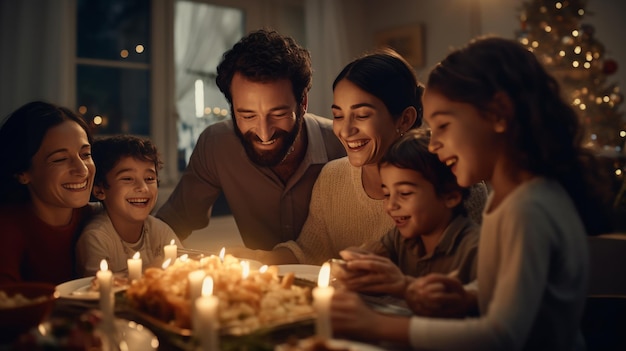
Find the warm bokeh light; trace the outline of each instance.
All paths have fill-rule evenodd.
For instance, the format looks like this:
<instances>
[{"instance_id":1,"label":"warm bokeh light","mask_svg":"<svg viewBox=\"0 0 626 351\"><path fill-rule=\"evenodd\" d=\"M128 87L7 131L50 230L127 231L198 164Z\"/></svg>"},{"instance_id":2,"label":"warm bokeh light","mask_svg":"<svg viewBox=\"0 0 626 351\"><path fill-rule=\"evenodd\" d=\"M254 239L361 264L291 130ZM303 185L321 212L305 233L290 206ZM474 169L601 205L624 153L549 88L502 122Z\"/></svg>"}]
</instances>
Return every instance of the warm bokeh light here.
<instances>
[{"instance_id":1,"label":"warm bokeh light","mask_svg":"<svg viewBox=\"0 0 626 351\"><path fill-rule=\"evenodd\" d=\"M202 286L202 296L210 296L213 294L213 290L214 284L212 276L208 276L204 278Z\"/></svg>"},{"instance_id":2,"label":"warm bokeh light","mask_svg":"<svg viewBox=\"0 0 626 351\"><path fill-rule=\"evenodd\" d=\"M204 85L202 80L201 79L197 79L194 84L195 98L195 114L197 118L200 118L204 116L204 112L205 108L204 99L205 96L204 91Z\"/></svg>"},{"instance_id":3,"label":"warm bokeh light","mask_svg":"<svg viewBox=\"0 0 626 351\"><path fill-rule=\"evenodd\" d=\"M139 54L140 54L144 52L144 46L140 44L138 44L137 46L136 44L135 51Z\"/></svg>"},{"instance_id":4,"label":"warm bokeh light","mask_svg":"<svg viewBox=\"0 0 626 351\"><path fill-rule=\"evenodd\" d=\"M170 265L171 263L171 259L169 258L165 260L162 265L162 269L167 269Z\"/></svg>"},{"instance_id":5,"label":"warm bokeh light","mask_svg":"<svg viewBox=\"0 0 626 351\"><path fill-rule=\"evenodd\" d=\"M102 259L100 263L100 270L103 271L107 271L108 269L108 264L106 260L104 259Z\"/></svg>"},{"instance_id":6,"label":"warm bokeh light","mask_svg":"<svg viewBox=\"0 0 626 351\"><path fill-rule=\"evenodd\" d=\"M250 262L244 260L240 262L240 264L242 268L242 279L246 279L249 275L250 271Z\"/></svg>"},{"instance_id":7,"label":"warm bokeh light","mask_svg":"<svg viewBox=\"0 0 626 351\"><path fill-rule=\"evenodd\" d=\"M330 264L326 261L322 266L319 272L318 279L318 287L325 288L329 286L330 278Z\"/></svg>"}]
</instances>

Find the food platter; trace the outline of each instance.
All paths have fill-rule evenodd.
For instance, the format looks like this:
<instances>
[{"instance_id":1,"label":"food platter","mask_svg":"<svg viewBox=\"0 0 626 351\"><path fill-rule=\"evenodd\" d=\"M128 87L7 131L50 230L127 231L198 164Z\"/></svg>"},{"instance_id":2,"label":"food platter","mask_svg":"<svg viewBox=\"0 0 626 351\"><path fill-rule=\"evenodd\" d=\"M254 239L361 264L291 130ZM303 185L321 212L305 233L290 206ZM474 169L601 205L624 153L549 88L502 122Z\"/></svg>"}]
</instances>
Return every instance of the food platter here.
<instances>
[{"instance_id":1,"label":"food platter","mask_svg":"<svg viewBox=\"0 0 626 351\"><path fill-rule=\"evenodd\" d=\"M293 315L265 324L258 328L253 328L238 326L223 327L219 329L219 333L222 345L222 350L233 350L245 348L253 349L270 345L281 343L291 337L304 338L313 335L314 329L315 313ZM183 350L193 350L195 346L192 329L182 328L157 318L145 312L132 307L125 299L123 308L135 319L155 332L159 339L174 345ZM313 282L295 277L294 284L304 287L314 287Z\"/></svg>"}]
</instances>

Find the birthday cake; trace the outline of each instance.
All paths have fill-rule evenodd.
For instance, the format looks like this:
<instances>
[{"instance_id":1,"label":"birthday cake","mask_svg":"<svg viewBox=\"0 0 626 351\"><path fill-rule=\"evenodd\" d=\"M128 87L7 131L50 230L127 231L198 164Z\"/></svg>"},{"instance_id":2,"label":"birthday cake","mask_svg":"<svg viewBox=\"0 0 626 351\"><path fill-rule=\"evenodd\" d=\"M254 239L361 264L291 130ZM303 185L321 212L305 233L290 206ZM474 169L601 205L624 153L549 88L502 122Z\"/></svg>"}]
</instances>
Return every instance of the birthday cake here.
<instances>
[{"instance_id":1,"label":"birthday cake","mask_svg":"<svg viewBox=\"0 0 626 351\"><path fill-rule=\"evenodd\" d=\"M250 269L238 259L228 254L222 258L213 255L196 259L179 258L172 264L164 268L147 268L141 279L132 282L126 292L127 299L132 308L177 328L190 329L192 325L193 304L191 300L193 293L189 278L191 272L202 271L214 281L212 294L219 298L218 313L220 330L239 330L252 331L264 326L285 322L314 314L310 287L296 284L293 272L279 277L277 266L264 266L259 269Z\"/></svg>"}]
</instances>

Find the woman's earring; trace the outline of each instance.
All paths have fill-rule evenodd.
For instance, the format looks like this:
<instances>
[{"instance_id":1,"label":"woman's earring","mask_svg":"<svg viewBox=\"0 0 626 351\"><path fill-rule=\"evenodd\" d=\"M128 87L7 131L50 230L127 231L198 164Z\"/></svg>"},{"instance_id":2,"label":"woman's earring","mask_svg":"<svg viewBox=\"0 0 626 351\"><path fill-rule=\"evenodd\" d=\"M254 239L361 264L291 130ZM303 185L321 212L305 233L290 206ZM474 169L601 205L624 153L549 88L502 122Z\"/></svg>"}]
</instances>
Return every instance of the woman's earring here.
<instances>
[{"instance_id":1,"label":"woman's earring","mask_svg":"<svg viewBox=\"0 0 626 351\"><path fill-rule=\"evenodd\" d=\"M16 177L18 182L23 185L26 185L27 184L27 180L24 178L20 176L18 176Z\"/></svg>"}]
</instances>

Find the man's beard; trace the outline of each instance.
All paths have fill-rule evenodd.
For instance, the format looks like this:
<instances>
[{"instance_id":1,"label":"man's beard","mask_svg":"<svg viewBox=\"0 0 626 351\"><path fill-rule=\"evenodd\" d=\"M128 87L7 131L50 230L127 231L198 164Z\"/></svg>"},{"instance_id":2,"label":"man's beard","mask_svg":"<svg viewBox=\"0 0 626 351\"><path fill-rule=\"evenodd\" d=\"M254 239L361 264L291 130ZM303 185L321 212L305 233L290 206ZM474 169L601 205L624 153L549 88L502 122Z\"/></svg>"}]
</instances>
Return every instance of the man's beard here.
<instances>
[{"instance_id":1,"label":"man's beard","mask_svg":"<svg viewBox=\"0 0 626 351\"><path fill-rule=\"evenodd\" d=\"M275 139L282 144L280 148L272 150L258 150L254 147L254 143L260 141L257 135L253 132L246 132L246 134L242 135L238 128L235 128L237 133L241 140L247 155L252 162L262 167L273 167L278 165L286 158L294 144L296 139L302 128L302 124L304 119L302 114L297 119L295 124L290 132L280 129L275 131L270 140Z\"/></svg>"}]
</instances>

